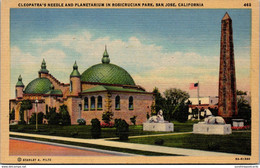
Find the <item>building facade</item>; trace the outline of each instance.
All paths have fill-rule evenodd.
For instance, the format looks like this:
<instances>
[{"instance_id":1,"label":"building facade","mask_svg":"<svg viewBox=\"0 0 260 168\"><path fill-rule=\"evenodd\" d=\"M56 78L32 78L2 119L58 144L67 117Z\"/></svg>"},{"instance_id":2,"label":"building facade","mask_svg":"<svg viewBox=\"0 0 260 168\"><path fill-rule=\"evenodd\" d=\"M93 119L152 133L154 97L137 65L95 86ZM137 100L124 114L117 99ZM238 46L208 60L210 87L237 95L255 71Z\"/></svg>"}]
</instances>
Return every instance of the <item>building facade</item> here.
<instances>
[{"instance_id":1,"label":"building facade","mask_svg":"<svg viewBox=\"0 0 260 168\"><path fill-rule=\"evenodd\" d=\"M25 87L22 81L21 74L19 77L15 88L16 98L10 100L10 109L15 109L15 120L19 121L21 117L19 113L22 100L31 100L33 107L29 112L29 117L36 111L45 113L47 107L56 107L57 111L61 105L66 105L71 118L71 124L77 124L77 119L81 118L85 119L87 124L90 124L92 119L97 118L101 121L103 112L113 112L113 119L120 118L125 120L130 124L130 118L137 115L136 122L137 124L141 124L146 121L147 113L151 115L151 107L154 103L154 97L152 93L146 92L144 88L136 84L130 74L125 70L117 65L111 64L107 49L105 49L102 60L102 63L94 65L87 69L81 74L79 73L77 63L73 64L73 69L69 77L71 83L62 83L48 72L45 60L43 60L40 71L38 73L39 77L32 81ZM23 116L26 122L28 117ZM38 101L36 110L36 100Z\"/></svg>"}]
</instances>

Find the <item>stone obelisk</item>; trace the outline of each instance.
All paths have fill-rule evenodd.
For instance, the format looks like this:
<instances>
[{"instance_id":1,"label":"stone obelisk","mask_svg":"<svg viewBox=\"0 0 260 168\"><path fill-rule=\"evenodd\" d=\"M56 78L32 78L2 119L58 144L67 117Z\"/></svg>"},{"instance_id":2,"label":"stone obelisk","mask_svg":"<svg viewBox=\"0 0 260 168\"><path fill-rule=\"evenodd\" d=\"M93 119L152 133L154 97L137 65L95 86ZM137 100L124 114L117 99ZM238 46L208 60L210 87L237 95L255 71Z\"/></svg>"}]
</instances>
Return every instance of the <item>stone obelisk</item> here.
<instances>
[{"instance_id":1,"label":"stone obelisk","mask_svg":"<svg viewBox=\"0 0 260 168\"><path fill-rule=\"evenodd\" d=\"M220 58L219 79L219 92L218 111L218 115L219 115L226 119L230 119L233 116L237 115L237 102L236 85L235 66L234 55L233 40L232 21L228 13L225 13L224 17L222 18L221 25L221 35L220 54Z\"/></svg>"}]
</instances>

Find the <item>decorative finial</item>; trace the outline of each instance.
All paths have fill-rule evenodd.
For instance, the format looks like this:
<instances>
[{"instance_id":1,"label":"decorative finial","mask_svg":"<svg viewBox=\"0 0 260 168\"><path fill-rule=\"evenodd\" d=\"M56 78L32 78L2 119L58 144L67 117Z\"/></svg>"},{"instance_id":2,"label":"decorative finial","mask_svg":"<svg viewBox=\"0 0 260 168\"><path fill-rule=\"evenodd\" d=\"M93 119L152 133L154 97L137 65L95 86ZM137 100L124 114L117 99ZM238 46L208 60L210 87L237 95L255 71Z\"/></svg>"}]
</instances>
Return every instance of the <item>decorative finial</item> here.
<instances>
[{"instance_id":1,"label":"decorative finial","mask_svg":"<svg viewBox=\"0 0 260 168\"><path fill-rule=\"evenodd\" d=\"M21 73L18 78L18 81L22 81Z\"/></svg>"},{"instance_id":2,"label":"decorative finial","mask_svg":"<svg viewBox=\"0 0 260 168\"><path fill-rule=\"evenodd\" d=\"M42 73L48 73L49 72L46 68L46 66L47 68L46 63L44 58L41 65L41 68L39 72Z\"/></svg>"},{"instance_id":3,"label":"decorative finial","mask_svg":"<svg viewBox=\"0 0 260 168\"><path fill-rule=\"evenodd\" d=\"M73 66L74 71L75 70L79 68L78 67L76 61L75 62Z\"/></svg>"},{"instance_id":4,"label":"decorative finial","mask_svg":"<svg viewBox=\"0 0 260 168\"><path fill-rule=\"evenodd\" d=\"M16 82L16 87L24 87L24 84L23 84L21 75L19 75L18 80L17 84Z\"/></svg>"},{"instance_id":5,"label":"decorative finial","mask_svg":"<svg viewBox=\"0 0 260 168\"><path fill-rule=\"evenodd\" d=\"M102 63L105 64L109 64L110 62L110 60L109 55L107 51L107 47L105 44L105 50L103 54Z\"/></svg>"},{"instance_id":6,"label":"decorative finial","mask_svg":"<svg viewBox=\"0 0 260 168\"><path fill-rule=\"evenodd\" d=\"M70 73L70 77L80 77L80 72L79 74L78 67L76 61L75 62L73 66L73 70L71 74Z\"/></svg>"}]
</instances>

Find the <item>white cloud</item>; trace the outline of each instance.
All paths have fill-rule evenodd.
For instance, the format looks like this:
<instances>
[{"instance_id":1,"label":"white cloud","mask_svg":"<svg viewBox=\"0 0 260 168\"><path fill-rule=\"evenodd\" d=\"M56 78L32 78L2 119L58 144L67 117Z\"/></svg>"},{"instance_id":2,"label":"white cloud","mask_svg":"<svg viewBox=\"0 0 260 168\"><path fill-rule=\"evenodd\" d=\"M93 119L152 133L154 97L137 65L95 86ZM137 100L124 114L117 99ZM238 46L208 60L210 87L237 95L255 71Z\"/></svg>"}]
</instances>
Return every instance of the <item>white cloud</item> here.
<instances>
[{"instance_id":1,"label":"white cloud","mask_svg":"<svg viewBox=\"0 0 260 168\"><path fill-rule=\"evenodd\" d=\"M111 63L119 65L128 71L132 76L137 84L142 85L150 91L156 86L163 92L166 88L177 87L188 91L189 83L200 81L201 85L201 94L206 96L211 95L217 95L218 83L219 59L218 53L212 54L212 56L205 56L198 53L190 52L181 52L177 51L173 52L168 51L161 46L153 44L145 44L137 37L131 37L127 40L113 39L108 36L100 38L94 38L90 32L86 31L76 34L65 34L59 35L50 39L33 39L37 42L31 45L38 45L48 49L41 53L26 53L17 47L12 47L12 68L14 68L12 75L12 82L16 83L19 73L24 74L24 83L28 83L32 78L36 78L42 59L45 58L47 64L47 68L56 78L65 83L68 81L74 60L76 59L81 73L93 64L100 63L105 45L107 45ZM249 77L249 70L250 60L240 56L236 58L236 65L237 79L241 78L246 79ZM245 89L249 85L249 81L241 80L237 80L240 86ZM70 53L78 53L77 57ZM197 93L190 92L192 95ZM69 50L73 52L67 52Z\"/></svg>"}]
</instances>

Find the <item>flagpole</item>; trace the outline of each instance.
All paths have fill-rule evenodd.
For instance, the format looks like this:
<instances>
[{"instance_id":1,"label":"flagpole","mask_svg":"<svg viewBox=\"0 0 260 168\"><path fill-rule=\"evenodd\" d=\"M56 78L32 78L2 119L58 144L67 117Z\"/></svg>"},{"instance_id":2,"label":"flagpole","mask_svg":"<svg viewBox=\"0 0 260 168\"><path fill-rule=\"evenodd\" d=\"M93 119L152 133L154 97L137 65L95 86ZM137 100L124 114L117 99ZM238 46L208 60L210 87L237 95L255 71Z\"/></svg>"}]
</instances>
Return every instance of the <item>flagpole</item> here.
<instances>
[{"instance_id":1,"label":"flagpole","mask_svg":"<svg viewBox=\"0 0 260 168\"><path fill-rule=\"evenodd\" d=\"M199 80L198 82L197 92L198 98L198 105L199 107L200 102L199 104ZM198 107L198 119L199 121L200 119L200 111Z\"/></svg>"}]
</instances>

